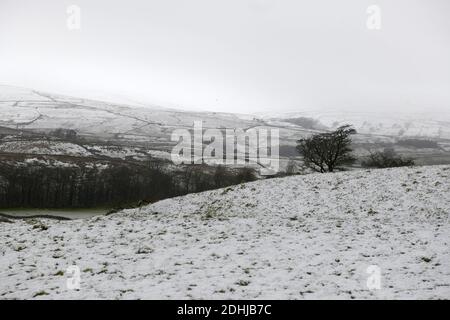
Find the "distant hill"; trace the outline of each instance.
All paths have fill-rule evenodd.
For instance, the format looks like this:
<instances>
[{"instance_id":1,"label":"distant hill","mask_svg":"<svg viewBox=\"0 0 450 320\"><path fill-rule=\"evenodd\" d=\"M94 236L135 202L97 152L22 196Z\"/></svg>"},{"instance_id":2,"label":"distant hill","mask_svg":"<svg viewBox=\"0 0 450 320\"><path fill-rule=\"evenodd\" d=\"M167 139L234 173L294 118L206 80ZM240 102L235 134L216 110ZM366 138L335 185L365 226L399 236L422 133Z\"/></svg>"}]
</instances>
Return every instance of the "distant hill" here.
<instances>
[{"instance_id":1,"label":"distant hill","mask_svg":"<svg viewBox=\"0 0 450 320\"><path fill-rule=\"evenodd\" d=\"M141 154L149 154L166 159L171 158L169 154L176 142L171 141L171 133L178 128L192 129L194 121L202 121L204 129L210 128L221 129L231 128L244 129L255 128L278 129L280 134L280 153L282 160L282 166L286 164L287 159L298 156L295 147L297 140L311 134L333 129L344 124L352 124L359 133L354 136L355 152L362 155L369 149L375 149L387 146L397 148L409 156L422 158L421 163L430 164L450 163L450 113L402 114L393 112L385 113L377 112L369 113L326 111L309 111L281 114L248 115L225 113L184 111L152 106L144 107L141 103L128 105L66 96L7 86L0 86L0 145L2 134L4 146L0 147L0 152L8 152L14 149L23 154L29 144L35 154L39 150L50 150L54 144L48 142L38 143L36 139L49 136L62 140L63 144L58 144L58 154L63 152L62 146L68 146L68 155L73 154L74 143L90 150L86 155L94 153L99 154L99 150L114 149L114 152L102 152L103 156L114 155L122 158L137 152L124 149L131 148ZM414 145L396 145L397 141L406 139L429 140L436 146L433 150L417 151L417 146L423 145L420 141ZM28 140L33 137L32 143L22 140ZM44 148L35 148L41 144Z\"/></svg>"},{"instance_id":2,"label":"distant hill","mask_svg":"<svg viewBox=\"0 0 450 320\"><path fill-rule=\"evenodd\" d=\"M425 107L423 113L415 112L407 113L398 112L394 109L388 112L375 111L371 112L319 111L312 111L277 114L271 113L260 116L267 121L282 125L282 122L292 123L302 125L306 125L305 128L318 129L333 129L345 124L352 124L358 132L362 134L379 135L398 137L414 137L427 138L450 139L450 110L443 112L428 112Z\"/></svg>"}]
</instances>

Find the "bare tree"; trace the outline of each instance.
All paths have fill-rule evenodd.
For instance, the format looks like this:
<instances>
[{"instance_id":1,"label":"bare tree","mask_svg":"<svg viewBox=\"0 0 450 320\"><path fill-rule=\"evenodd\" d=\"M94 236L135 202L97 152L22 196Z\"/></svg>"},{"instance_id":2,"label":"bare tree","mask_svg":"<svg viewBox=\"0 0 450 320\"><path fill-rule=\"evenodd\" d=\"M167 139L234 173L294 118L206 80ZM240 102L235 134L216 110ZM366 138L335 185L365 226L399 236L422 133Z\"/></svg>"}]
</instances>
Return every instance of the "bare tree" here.
<instances>
[{"instance_id":1,"label":"bare tree","mask_svg":"<svg viewBox=\"0 0 450 320\"><path fill-rule=\"evenodd\" d=\"M318 172L332 172L337 168L343 165L352 164L356 159L351 154L352 150L350 146L351 144L351 140L350 135L355 134L356 130L349 125L344 125L331 132L316 134L307 138L298 140L297 149L304 159L305 165Z\"/></svg>"}]
</instances>

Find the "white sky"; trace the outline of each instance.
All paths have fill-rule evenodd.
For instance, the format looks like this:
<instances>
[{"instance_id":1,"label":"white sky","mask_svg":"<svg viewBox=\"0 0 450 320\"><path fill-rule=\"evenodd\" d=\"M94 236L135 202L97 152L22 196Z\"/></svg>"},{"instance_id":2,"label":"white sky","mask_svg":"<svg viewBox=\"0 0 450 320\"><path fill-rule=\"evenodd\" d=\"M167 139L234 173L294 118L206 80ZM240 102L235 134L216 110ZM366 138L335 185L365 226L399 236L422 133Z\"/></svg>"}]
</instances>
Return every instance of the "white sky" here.
<instances>
[{"instance_id":1,"label":"white sky","mask_svg":"<svg viewBox=\"0 0 450 320\"><path fill-rule=\"evenodd\" d=\"M248 113L272 111L297 111L328 108L348 110L444 110L450 108L450 0L291 0L137 0L117 1L95 0L0 0L0 83L86 97L125 96L138 101L178 108ZM367 6L378 4L382 11L381 30L369 30L366 26ZM70 31L66 26L67 8L71 3L81 7L81 30Z\"/></svg>"}]
</instances>

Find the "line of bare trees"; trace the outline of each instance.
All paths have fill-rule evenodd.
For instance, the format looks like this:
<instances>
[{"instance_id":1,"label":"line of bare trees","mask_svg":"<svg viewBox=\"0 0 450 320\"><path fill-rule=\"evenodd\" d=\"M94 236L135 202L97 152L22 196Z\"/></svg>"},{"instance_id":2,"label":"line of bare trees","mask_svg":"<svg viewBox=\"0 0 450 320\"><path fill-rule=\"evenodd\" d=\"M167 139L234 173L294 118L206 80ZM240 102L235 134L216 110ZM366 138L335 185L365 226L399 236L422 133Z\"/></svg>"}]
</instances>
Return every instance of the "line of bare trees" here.
<instances>
[{"instance_id":1,"label":"line of bare trees","mask_svg":"<svg viewBox=\"0 0 450 320\"><path fill-rule=\"evenodd\" d=\"M142 200L146 202L152 202L170 197L222 187L256 179L253 171L247 168L237 169L230 169L225 167L195 166L184 166L175 170L168 170L166 165L156 162L149 162L144 165L131 164L126 162L116 163L109 163L107 167L95 165L91 162L73 166L55 166L41 165L34 163L15 165L0 163L0 207L6 208L17 207L52 208L117 207L132 206Z\"/></svg>"}]
</instances>

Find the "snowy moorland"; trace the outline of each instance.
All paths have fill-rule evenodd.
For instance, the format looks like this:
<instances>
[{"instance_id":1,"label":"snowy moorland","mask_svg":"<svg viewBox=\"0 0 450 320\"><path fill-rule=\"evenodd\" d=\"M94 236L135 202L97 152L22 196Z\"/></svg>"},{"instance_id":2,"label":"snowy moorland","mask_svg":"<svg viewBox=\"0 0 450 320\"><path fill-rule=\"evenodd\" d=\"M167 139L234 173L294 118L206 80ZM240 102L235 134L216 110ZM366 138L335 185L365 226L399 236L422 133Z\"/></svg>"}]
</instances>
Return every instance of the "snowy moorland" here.
<instances>
[{"instance_id":1,"label":"snowy moorland","mask_svg":"<svg viewBox=\"0 0 450 320\"><path fill-rule=\"evenodd\" d=\"M308 111L277 114L269 114L261 115L261 118L274 125L285 127L287 120L298 117L304 117L316 120L320 124L327 128L333 128L350 123L361 134L378 136L379 135L395 137L410 137L433 138L450 139L450 114L449 110L433 111L426 108L426 112L402 112L374 110L370 112L322 110Z\"/></svg>"},{"instance_id":2,"label":"snowy moorland","mask_svg":"<svg viewBox=\"0 0 450 320\"><path fill-rule=\"evenodd\" d=\"M124 105L45 93L26 89L0 85L0 126L38 132L44 132L61 128L75 130L80 136L159 144L163 142L170 142L170 136L174 128L191 128L194 121L202 120L204 128L244 128L253 127L262 124L246 114L240 116L228 113L202 112L190 112L146 106Z\"/></svg>"},{"instance_id":3,"label":"snowy moorland","mask_svg":"<svg viewBox=\"0 0 450 320\"><path fill-rule=\"evenodd\" d=\"M367 156L369 152L379 151L385 148L392 148L402 155L416 159L416 164L450 164L450 115L449 111L420 113L396 114L391 111L364 112L302 111L293 113L256 115L178 110L149 105L116 103L52 94L29 89L0 85L0 154L9 154L63 156L91 158L106 158L126 160L143 161L153 158L164 160L170 159L170 152L178 142L172 141L171 134L178 129L192 129L194 122L201 121L204 129L279 129L280 166L283 171L289 160L296 161L301 167L296 149L297 140L325 130L332 130L341 125L352 124L359 133L353 136L354 153L361 157ZM414 145L405 146L400 144L401 140L410 139L429 140L436 144L424 149Z\"/></svg>"},{"instance_id":4,"label":"snowy moorland","mask_svg":"<svg viewBox=\"0 0 450 320\"><path fill-rule=\"evenodd\" d=\"M375 141L388 142L394 137L419 137L425 139L433 139L446 140L450 139L450 111L437 112L397 114L390 110L386 112L360 112L306 111L291 113L254 115L208 112L185 111L146 105L126 105L53 94L22 88L0 85L0 127L28 130L35 132L46 132L61 128L74 130L82 137L151 144L157 146L170 144L170 136L175 128L191 128L194 121L202 120L203 128L239 128L243 129L256 128L279 128L281 144L292 145L299 138L316 131L289 122L289 118L304 117L317 121L321 129L333 129L340 125L351 124L361 134L360 139L367 142Z\"/></svg>"},{"instance_id":5,"label":"snowy moorland","mask_svg":"<svg viewBox=\"0 0 450 320\"><path fill-rule=\"evenodd\" d=\"M450 299L450 166L420 167L307 175L265 180L161 201L140 209L132 209L105 216L71 221L35 220L0 222L0 298L127 299L181 298L228 299L307 299L311 298L364 299L369 298ZM80 290L67 289L67 268L71 265L80 267ZM372 264L380 268L381 288L371 290L367 287L368 269Z\"/></svg>"}]
</instances>

